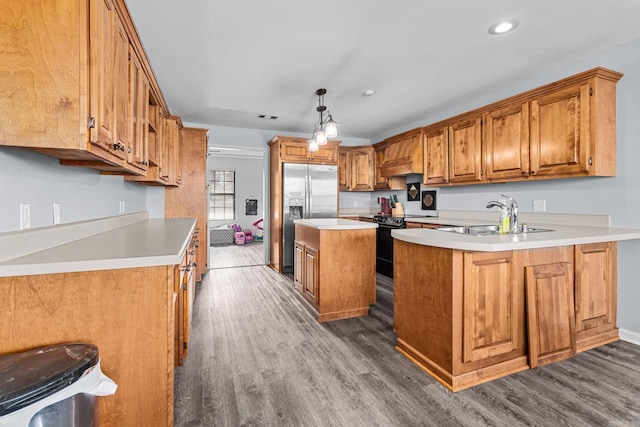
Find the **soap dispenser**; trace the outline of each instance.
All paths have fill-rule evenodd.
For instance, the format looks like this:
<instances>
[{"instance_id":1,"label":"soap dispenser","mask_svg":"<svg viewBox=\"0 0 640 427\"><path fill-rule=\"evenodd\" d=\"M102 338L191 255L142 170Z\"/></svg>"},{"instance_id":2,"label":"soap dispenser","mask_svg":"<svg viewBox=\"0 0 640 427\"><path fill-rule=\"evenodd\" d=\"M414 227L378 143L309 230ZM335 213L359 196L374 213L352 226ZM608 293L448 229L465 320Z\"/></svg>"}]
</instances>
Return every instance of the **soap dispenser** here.
<instances>
[{"instance_id":1,"label":"soap dispenser","mask_svg":"<svg viewBox=\"0 0 640 427\"><path fill-rule=\"evenodd\" d=\"M502 234L508 234L510 231L510 217L509 213L508 208L505 204L501 208L500 212L499 233Z\"/></svg>"}]
</instances>

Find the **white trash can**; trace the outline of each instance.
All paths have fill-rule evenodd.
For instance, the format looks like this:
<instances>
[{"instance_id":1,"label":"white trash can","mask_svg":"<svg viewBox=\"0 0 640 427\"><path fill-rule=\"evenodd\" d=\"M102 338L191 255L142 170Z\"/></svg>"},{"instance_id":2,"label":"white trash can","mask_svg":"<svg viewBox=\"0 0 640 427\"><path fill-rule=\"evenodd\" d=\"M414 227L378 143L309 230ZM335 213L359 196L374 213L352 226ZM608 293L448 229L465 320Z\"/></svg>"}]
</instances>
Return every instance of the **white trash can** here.
<instances>
[{"instance_id":1,"label":"white trash can","mask_svg":"<svg viewBox=\"0 0 640 427\"><path fill-rule=\"evenodd\" d=\"M40 348L25 352L6 355L0 355L0 427L84 427L98 425L96 414L95 396L113 395L118 387L113 381L101 372L98 348L92 344L70 343Z\"/></svg>"}]
</instances>

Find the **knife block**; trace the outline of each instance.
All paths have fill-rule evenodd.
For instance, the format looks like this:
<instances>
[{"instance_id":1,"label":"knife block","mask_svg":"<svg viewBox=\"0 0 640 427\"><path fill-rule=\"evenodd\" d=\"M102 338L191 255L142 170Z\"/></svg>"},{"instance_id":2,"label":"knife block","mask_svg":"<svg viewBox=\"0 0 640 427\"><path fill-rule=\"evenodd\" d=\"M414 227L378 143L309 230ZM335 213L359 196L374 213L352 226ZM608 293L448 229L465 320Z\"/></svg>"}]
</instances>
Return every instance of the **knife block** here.
<instances>
[{"instance_id":1,"label":"knife block","mask_svg":"<svg viewBox=\"0 0 640 427\"><path fill-rule=\"evenodd\" d=\"M404 210L402 205L401 202L397 202L395 203L396 207L394 208L392 208L392 216L404 216Z\"/></svg>"}]
</instances>

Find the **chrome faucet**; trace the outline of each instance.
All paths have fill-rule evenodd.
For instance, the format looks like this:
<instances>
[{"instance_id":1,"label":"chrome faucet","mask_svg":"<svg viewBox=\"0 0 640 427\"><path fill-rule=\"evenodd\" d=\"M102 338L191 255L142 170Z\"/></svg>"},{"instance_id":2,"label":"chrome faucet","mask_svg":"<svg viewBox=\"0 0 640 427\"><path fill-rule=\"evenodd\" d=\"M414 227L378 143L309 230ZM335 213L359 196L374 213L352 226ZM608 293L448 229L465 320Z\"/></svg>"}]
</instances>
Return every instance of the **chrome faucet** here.
<instances>
[{"instance_id":1,"label":"chrome faucet","mask_svg":"<svg viewBox=\"0 0 640 427\"><path fill-rule=\"evenodd\" d=\"M491 201L487 203L486 208L500 207L501 210L506 208L508 213L510 222L509 231L511 233L519 233L518 216L518 204L512 197L502 194L500 195L508 200L508 205L498 201Z\"/></svg>"}]
</instances>

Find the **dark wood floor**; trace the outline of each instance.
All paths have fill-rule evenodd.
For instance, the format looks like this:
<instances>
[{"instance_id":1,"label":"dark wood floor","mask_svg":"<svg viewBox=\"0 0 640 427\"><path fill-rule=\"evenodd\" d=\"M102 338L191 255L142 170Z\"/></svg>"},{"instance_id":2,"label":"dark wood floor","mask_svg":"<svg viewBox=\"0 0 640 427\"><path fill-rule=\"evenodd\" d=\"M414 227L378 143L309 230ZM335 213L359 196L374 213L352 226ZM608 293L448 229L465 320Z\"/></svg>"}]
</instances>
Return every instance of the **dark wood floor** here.
<instances>
[{"instance_id":1,"label":"dark wood floor","mask_svg":"<svg viewBox=\"0 0 640 427\"><path fill-rule=\"evenodd\" d=\"M176 370L175 417L178 426L640 426L640 347L621 341L582 353L569 360L517 374L452 394L394 350L396 336L392 329L392 281L378 275L378 299L369 316L319 324L294 292L288 279L265 266L211 270L197 290L189 355L184 366Z\"/></svg>"}]
</instances>

